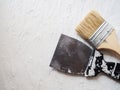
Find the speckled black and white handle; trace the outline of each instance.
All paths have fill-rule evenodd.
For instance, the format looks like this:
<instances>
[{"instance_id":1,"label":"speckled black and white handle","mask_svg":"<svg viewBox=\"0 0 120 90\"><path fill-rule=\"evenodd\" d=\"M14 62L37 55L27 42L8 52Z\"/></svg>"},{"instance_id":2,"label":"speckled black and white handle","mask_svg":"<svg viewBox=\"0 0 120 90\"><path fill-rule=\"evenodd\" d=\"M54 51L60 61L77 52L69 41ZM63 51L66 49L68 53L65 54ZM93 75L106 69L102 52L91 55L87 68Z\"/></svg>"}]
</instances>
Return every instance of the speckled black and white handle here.
<instances>
[{"instance_id":1,"label":"speckled black and white handle","mask_svg":"<svg viewBox=\"0 0 120 90\"><path fill-rule=\"evenodd\" d=\"M96 76L98 73L103 72L107 74L116 79L120 80L120 63L112 62L106 62L104 59L104 58L103 54L96 50L95 49L92 55L89 59L89 62L87 67L85 71L85 76Z\"/></svg>"}]
</instances>

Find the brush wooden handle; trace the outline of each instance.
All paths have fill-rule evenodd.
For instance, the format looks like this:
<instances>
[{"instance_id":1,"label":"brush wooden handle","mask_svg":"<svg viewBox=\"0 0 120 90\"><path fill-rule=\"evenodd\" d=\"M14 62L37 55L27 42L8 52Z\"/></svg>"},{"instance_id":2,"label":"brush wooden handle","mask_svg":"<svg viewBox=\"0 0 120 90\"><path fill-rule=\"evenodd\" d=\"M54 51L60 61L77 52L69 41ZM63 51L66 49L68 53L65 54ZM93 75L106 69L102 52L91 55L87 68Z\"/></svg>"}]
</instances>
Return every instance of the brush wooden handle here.
<instances>
[{"instance_id":1,"label":"brush wooden handle","mask_svg":"<svg viewBox=\"0 0 120 90\"><path fill-rule=\"evenodd\" d=\"M120 46L116 36L115 30L113 30L111 34L107 37L105 41L101 43L103 44L99 45L98 49L106 49L107 51L107 49L112 51L119 55L120 55Z\"/></svg>"}]
</instances>

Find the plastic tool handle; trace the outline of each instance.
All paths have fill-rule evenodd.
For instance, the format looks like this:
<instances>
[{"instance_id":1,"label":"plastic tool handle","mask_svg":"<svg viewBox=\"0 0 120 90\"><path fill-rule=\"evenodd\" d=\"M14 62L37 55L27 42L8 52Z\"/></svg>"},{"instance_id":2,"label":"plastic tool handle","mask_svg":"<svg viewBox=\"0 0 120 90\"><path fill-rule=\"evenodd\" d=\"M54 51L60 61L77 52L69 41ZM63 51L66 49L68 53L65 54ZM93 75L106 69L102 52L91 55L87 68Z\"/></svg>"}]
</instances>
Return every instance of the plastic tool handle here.
<instances>
[{"instance_id":1,"label":"plastic tool handle","mask_svg":"<svg viewBox=\"0 0 120 90\"><path fill-rule=\"evenodd\" d=\"M98 73L103 72L107 74L113 78L119 80L120 80L120 63L112 62L106 62L104 59L103 54L96 50L92 53L94 54L90 57L90 61L87 67L85 72L85 76L96 76Z\"/></svg>"},{"instance_id":2,"label":"plastic tool handle","mask_svg":"<svg viewBox=\"0 0 120 90\"><path fill-rule=\"evenodd\" d=\"M110 62L106 62L106 67L108 68L102 67L102 71L114 78L120 80L120 63Z\"/></svg>"}]
</instances>

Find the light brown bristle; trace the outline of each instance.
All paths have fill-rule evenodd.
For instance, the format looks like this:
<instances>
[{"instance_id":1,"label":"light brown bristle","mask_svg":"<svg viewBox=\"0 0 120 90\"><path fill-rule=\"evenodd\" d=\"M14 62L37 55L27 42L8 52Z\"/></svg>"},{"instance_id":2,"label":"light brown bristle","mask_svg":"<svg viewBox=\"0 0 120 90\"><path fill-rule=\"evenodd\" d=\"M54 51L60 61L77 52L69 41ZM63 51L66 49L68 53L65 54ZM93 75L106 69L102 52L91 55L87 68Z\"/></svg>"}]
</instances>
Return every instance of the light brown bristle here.
<instances>
[{"instance_id":1,"label":"light brown bristle","mask_svg":"<svg viewBox=\"0 0 120 90\"><path fill-rule=\"evenodd\" d=\"M81 22L76 28L76 30L78 33L79 34L85 39L89 39L91 35L95 34L94 33L104 21L104 19L100 16L101 15L96 12L96 11L92 11L89 13L88 14Z\"/></svg>"}]
</instances>

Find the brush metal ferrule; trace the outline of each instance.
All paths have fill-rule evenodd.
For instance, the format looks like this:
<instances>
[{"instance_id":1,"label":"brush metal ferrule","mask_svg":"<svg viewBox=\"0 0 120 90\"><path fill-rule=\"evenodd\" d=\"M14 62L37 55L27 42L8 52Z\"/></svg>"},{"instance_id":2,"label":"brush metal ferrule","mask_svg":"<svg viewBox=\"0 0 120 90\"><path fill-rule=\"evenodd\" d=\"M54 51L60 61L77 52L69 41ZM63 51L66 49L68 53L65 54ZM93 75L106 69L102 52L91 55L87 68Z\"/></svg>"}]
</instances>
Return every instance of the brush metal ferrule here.
<instances>
[{"instance_id":1,"label":"brush metal ferrule","mask_svg":"<svg viewBox=\"0 0 120 90\"><path fill-rule=\"evenodd\" d=\"M97 47L108 37L106 36L110 36L109 35L113 30L112 24L111 26L108 22L104 21L101 25L89 39L92 44L96 47Z\"/></svg>"}]
</instances>

